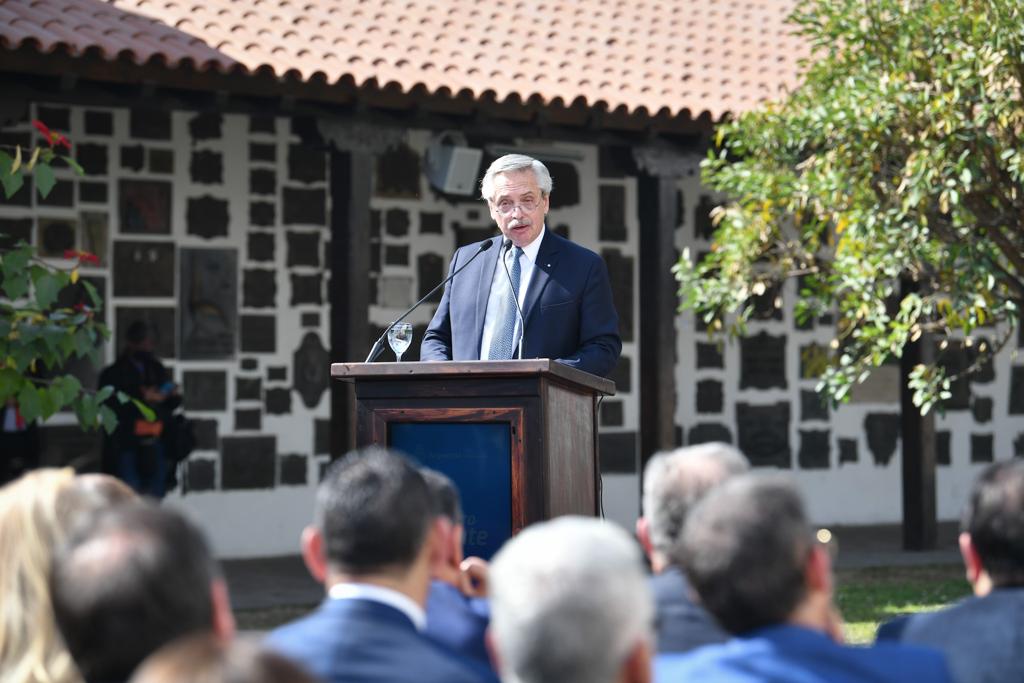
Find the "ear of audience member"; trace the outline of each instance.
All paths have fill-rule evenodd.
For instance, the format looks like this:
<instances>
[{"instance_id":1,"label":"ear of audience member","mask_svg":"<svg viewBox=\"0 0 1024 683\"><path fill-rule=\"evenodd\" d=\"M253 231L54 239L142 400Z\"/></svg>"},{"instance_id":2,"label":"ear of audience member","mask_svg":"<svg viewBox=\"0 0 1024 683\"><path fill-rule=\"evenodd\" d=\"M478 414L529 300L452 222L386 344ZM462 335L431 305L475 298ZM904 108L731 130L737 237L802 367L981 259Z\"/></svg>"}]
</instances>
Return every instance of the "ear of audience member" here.
<instances>
[{"instance_id":1,"label":"ear of audience member","mask_svg":"<svg viewBox=\"0 0 1024 683\"><path fill-rule=\"evenodd\" d=\"M639 547L624 531L607 522L581 517L563 517L530 526L509 541L494 558L490 571L492 613L490 635L494 658L503 680L519 683L585 683L642 682L650 680L653 608Z\"/></svg>"},{"instance_id":2,"label":"ear of audience member","mask_svg":"<svg viewBox=\"0 0 1024 683\"><path fill-rule=\"evenodd\" d=\"M460 654L473 659L487 668L491 666L485 643L485 635L489 623L490 611L487 601L473 596L469 585L471 579L463 573L463 516L459 494L453 482L444 474L424 467L421 472L434 499L437 510L437 532L439 541L431 566L431 582L426 605L427 624L425 632L428 637Z\"/></svg>"},{"instance_id":3,"label":"ear of audience member","mask_svg":"<svg viewBox=\"0 0 1024 683\"><path fill-rule=\"evenodd\" d=\"M225 640L233 635L234 625L224 581L200 531L180 514L144 501L119 504L96 514L89 522L78 527L55 557L51 582L56 618L68 647L86 681L125 681L148 654L178 637L191 633L212 631Z\"/></svg>"},{"instance_id":4,"label":"ear of audience member","mask_svg":"<svg viewBox=\"0 0 1024 683\"><path fill-rule=\"evenodd\" d=\"M64 645L54 620L50 591L51 559L56 547L65 537L70 517L61 510L69 506L68 498L73 495L74 473L70 468L34 470L0 488L0 601L0 680L36 683L75 683L80 677Z\"/></svg>"},{"instance_id":5,"label":"ear of audience member","mask_svg":"<svg viewBox=\"0 0 1024 683\"><path fill-rule=\"evenodd\" d=\"M315 679L300 667L284 657L243 640L226 642L210 633L203 633L184 637L164 646L145 660L132 677L130 683L317 683Z\"/></svg>"},{"instance_id":6,"label":"ear of audience member","mask_svg":"<svg viewBox=\"0 0 1024 683\"><path fill-rule=\"evenodd\" d=\"M730 635L691 597L692 591L682 570L680 545L683 527L688 513L711 489L729 478L749 470L748 461L740 452L728 444L715 442L682 448L657 454L648 461L643 478L642 516L637 523L637 535L647 554L654 574L649 581L656 606L656 625L659 652L685 652L704 645L727 641Z\"/></svg>"},{"instance_id":7,"label":"ear of audience member","mask_svg":"<svg viewBox=\"0 0 1024 683\"><path fill-rule=\"evenodd\" d=\"M963 683L1024 680L1024 657L1020 654L1024 640L1024 523L1024 461L1014 460L994 464L986 468L975 481L964 510L959 541L968 579L975 595L938 612L921 613L896 619L880 626L878 640L890 639L940 648L947 656L954 678Z\"/></svg>"},{"instance_id":8,"label":"ear of audience member","mask_svg":"<svg viewBox=\"0 0 1024 683\"><path fill-rule=\"evenodd\" d=\"M833 583L830 558L826 550L815 542L799 493L788 479L776 475L750 474L733 478L710 492L688 516L681 545L685 570L705 607L731 632L744 636L722 644L710 645L685 654L661 654L656 663L656 681L715 680L830 682L948 681L948 672L938 651L890 644L862 649L838 644L838 614L832 599Z\"/></svg>"},{"instance_id":9,"label":"ear of audience member","mask_svg":"<svg viewBox=\"0 0 1024 683\"><path fill-rule=\"evenodd\" d=\"M268 644L327 682L414 680L418 683L486 681L493 676L477 664L438 645L423 634L426 621L424 608L430 579L431 561L439 551L435 502L420 472L404 457L377 447L351 453L330 467L316 493L314 523L303 532L303 555L313 576L325 584L329 598L311 615L271 632Z\"/></svg>"}]
</instances>

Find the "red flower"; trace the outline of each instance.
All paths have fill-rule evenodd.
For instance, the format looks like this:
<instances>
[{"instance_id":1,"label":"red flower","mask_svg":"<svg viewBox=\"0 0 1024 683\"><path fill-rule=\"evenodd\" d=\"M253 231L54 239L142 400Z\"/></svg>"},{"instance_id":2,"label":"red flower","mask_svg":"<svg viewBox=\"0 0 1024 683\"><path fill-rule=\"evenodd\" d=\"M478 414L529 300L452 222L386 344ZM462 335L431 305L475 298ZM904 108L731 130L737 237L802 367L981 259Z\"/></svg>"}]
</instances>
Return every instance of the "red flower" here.
<instances>
[{"instance_id":1,"label":"red flower","mask_svg":"<svg viewBox=\"0 0 1024 683\"><path fill-rule=\"evenodd\" d=\"M52 146L52 133L48 127L42 122L38 120L33 120L33 126L39 131L42 136L46 138L47 142Z\"/></svg>"},{"instance_id":2,"label":"red flower","mask_svg":"<svg viewBox=\"0 0 1024 683\"><path fill-rule=\"evenodd\" d=\"M100 261L98 256L89 252L81 251L79 254L79 261L82 263L89 263L99 265Z\"/></svg>"},{"instance_id":3,"label":"red flower","mask_svg":"<svg viewBox=\"0 0 1024 683\"><path fill-rule=\"evenodd\" d=\"M86 310L86 307L84 303L79 302L79 303L74 304L73 309L80 312Z\"/></svg>"},{"instance_id":4,"label":"red flower","mask_svg":"<svg viewBox=\"0 0 1024 683\"><path fill-rule=\"evenodd\" d=\"M64 250L63 258L67 259L71 259L78 258L78 252L74 250Z\"/></svg>"},{"instance_id":5,"label":"red flower","mask_svg":"<svg viewBox=\"0 0 1024 683\"><path fill-rule=\"evenodd\" d=\"M71 148L71 144L69 140L63 135L59 134L54 134L56 138L56 142L55 143L57 147L65 147L70 154Z\"/></svg>"}]
</instances>

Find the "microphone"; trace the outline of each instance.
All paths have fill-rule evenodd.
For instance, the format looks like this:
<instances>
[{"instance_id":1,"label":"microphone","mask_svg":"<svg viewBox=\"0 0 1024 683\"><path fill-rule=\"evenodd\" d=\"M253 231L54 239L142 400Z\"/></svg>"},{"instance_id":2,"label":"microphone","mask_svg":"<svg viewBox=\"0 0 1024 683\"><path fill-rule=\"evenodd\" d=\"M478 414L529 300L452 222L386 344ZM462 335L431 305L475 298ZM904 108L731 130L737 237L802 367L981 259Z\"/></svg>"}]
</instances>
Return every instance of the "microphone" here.
<instances>
[{"instance_id":1,"label":"microphone","mask_svg":"<svg viewBox=\"0 0 1024 683\"><path fill-rule=\"evenodd\" d=\"M374 361L383 351L383 343L388 333L394 325L402 321L411 313L456 276L460 272L465 268L479 255L490 248L493 243L491 239L483 242L473 256L457 269L449 276L441 282L400 316L388 325L372 347L369 354L364 362L368 363Z\"/></svg>"},{"instance_id":2,"label":"microphone","mask_svg":"<svg viewBox=\"0 0 1024 683\"><path fill-rule=\"evenodd\" d=\"M519 303L518 297L515 292L508 266L505 260L505 256L512 247L512 241L509 239L505 239L502 245L502 252L501 260L511 289L514 295L514 301L520 325L520 337L518 347L518 359L522 361L525 333L525 322L522 310Z\"/></svg>"}]
</instances>

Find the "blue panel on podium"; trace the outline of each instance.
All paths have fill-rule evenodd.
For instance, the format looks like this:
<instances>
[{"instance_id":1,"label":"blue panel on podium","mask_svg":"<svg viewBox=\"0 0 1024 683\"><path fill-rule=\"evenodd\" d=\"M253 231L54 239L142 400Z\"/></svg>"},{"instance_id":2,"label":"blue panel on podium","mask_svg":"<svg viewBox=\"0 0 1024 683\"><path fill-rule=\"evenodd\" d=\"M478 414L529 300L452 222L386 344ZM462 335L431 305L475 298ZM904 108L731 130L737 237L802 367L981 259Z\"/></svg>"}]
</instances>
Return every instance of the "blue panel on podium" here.
<instances>
[{"instance_id":1,"label":"blue panel on podium","mask_svg":"<svg viewBox=\"0 0 1024 683\"><path fill-rule=\"evenodd\" d=\"M407 423L393 422L388 425L389 446L404 452L421 464L445 474L455 483L461 497L465 520L464 550L467 556L474 555L489 559L511 535L511 448L510 425L504 422L484 423Z\"/></svg>"}]
</instances>

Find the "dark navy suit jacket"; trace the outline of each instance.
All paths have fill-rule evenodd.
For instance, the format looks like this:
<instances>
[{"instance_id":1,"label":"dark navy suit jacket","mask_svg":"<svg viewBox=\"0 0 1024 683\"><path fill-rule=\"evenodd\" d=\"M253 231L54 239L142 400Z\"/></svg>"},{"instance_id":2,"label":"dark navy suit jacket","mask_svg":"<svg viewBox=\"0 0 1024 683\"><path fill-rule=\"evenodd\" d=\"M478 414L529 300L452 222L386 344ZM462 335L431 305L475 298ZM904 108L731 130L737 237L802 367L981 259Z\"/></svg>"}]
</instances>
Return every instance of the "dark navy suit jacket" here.
<instances>
[{"instance_id":1,"label":"dark navy suit jacket","mask_svg":"<svg viewBox=\"0 0 1024 683\"><path fill-rule=\"evenodd\" d=\"M431 582L426 605L427 624L425 635L459 654L470 658L488 668L492 667L485 643L485 635L490 619L489 603L484 599L467 597L457 588L443 581L435 580Z\"/></svg>"},{"instance_id":2,"label":"dark navy suit jacket","mask_svg":"<svg viewBox=\"0 0 1024 683\"><path fill-rule=\"evenodd\" d=\"M326 683L402 683L493 683L496 679L481 667L446 650L417 631L408 617L397 609L374 601L358 599L327 599L316 611L301 619L274 630L268 637L267 643L273 649L299 664Z\"/></svg>"},{"instance_id":3,"label":"dark navy suit jacket","mask_svg":"<svg viewBox=\"0 0 1024 683\"><path fill-rule=\"evenodd\" d=\"M659 653L686 652L705 645L726 642L730 637L704 608L691 599L689 586L685 576L678 567L670 566L660 573L651 577L650 584L654 598L656 610L656 627Z\"/></svg>"},{"instance_id":4,"label":"dark navy suit jacket","mask_svg":"<svg viewBox=\"0 0 1024 683\"><path fill-rule=\"evenodd\" d=\"M895 628L889 624L880 627L878 636L880 641L892 637L904 642L936 647L945 653L954 679L961 683L1007 683L1024 681L1024 588L998 589L983 597L970 597L950 607L936 612L916 614L900 620Z\"/></svg>"},{"instance_id":5,"label":"dark navy suit jacket","mask_svg":"<svg viewBox=\"0 0 1024 683\"><path fill-rule=\"evenodd\" d=\"M869 647L851 647L837 644L824 634L810 629L787 625L760 629L722 644L704 647L687 654L659 654L655 660L655 683L683 683L689 681L704 681L720 683L947 683L951 680L940 652L928 648L887 643Z\"/></svg>"},{"instance_id":6,"label":"dark navy suit jacket","mask_svg":"<svg viewBox=\"0 0 1024 683\"><path fill-rule=\"evenodd\" d=\"M546 229L523 305L525 325L523 358L551 358L595 375L606 376L613 370L621 351L618 323L606 266L598 255ZM499 260L502 239L500 235L492 238L493 244L447 285L438 308L424 336L421 346L421 360L479 360L488 298L495 270L500 267ZM455 250L448 273L454 272L478 251L480 242Z\"/></svg>"}]
</instances>

